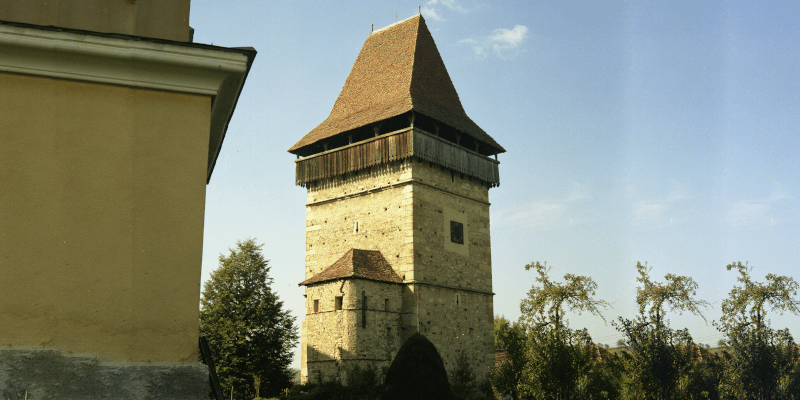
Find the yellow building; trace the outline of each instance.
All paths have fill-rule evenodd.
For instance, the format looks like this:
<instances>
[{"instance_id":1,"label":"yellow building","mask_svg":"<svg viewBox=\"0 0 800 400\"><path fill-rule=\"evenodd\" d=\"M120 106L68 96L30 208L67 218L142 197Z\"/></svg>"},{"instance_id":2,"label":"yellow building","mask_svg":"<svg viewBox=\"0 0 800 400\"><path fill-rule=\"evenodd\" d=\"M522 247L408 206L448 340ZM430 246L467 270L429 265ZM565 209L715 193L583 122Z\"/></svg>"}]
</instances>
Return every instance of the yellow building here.
<instances>
[{"instance_id":1,"label":"yellow building","mask_svg":"<svg viewBox=\"0 0 800 400\"><path fill-rule=\"evenodd\" d=\"M288 150L296 156L296 183L308 189L305 282L306 309L302 334L301 379L344 377L343 371L355 365L376 367L379 371L388 365L405 339L418 331L436 345L449 371L454 368L458 357L465 354L475 372L482 375L494 361L493 317L488 188L499 185L497 154L506 151L467 116L423 18L419 15L370 33L328 118Z\"/></svg>"},{"instance_id":2,"label":"yellow building","mask_svg":"<svg viewBox=\"0 0 800 400\"><path fill-rule=\"evenodd\" d=\"M0 0L0 395L26 390L32 398L208 398L208 369L197 361L205 190L241 90L256 53L252 48L228 48L192 43L188 21L190 1L69 0L37 1Z\"/></svg>"}]
</instances>

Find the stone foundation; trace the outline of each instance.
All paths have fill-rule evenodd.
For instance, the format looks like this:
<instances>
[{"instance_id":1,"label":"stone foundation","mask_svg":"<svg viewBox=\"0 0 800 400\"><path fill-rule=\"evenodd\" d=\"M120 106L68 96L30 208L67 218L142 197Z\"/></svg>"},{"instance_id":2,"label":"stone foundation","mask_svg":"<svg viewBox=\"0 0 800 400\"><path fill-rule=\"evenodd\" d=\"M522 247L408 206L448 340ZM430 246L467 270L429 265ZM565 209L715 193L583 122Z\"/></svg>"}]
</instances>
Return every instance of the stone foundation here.
<instances>
[{"instance_id":1,"label":"stone foundation","mask_svg":"<svg viewBox=\"0 0 800 400\"><path fill-rule=\"evenodd\" d=\"M0 399L16 399L17 393L32 400L47 399L184 399L203 400L208 399L209 388L208 367L200 363L140 363L100 362L96 356L83 354L76 355L63 353L57 350L35 348L15 349L0 349Z\"/></svg>"}]
</instances>

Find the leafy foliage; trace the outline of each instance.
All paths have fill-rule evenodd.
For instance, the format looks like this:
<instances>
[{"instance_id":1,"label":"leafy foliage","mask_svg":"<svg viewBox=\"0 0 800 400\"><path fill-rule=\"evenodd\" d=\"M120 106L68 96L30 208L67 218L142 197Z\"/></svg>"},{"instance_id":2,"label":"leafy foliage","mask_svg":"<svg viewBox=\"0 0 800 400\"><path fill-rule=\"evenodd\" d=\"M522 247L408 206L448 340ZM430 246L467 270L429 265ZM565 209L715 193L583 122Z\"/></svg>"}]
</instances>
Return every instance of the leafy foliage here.
<instances>
[{"instance_id":1,"label":"leafy foliage","mask_svg":"<svg viewBox=\"0 0 800 400\"><path fill-rule=\"evenodd\" d=\"M535 269L539 276L535 280L542 286L533 286L529 292L527 298L522 300L521 307L522 317L529 327L535 330L546 325L550 325L559 330L563 324L564 306L568 307L570 311L576 311L580 313L587 311L604 319L599 309L609 307L609 303L603 300L597 300L593 299L597 285L591 278L569 274L564 275L565 285L550 281L548 274L551 269L547 267L546 262L542 265L537 261L524 266L526 270Z\"/></svg>"},{"instance_id":2,"label":"leafy foliage","mask_svg":"<svg viewBox=\"0 0 800 400\"><path fill-rule=\"evenodd\" d=\"M703 300L694 299L698 285L692 278L670 274L665 275L666 283L659 283L650 280L649 273L653 268L638 262L636 268L640 275L637 279L642 285L637 288L637 302L642 317L647 313L650 323L655 323L657 332L665 315L665 306L682 314L683 311L688 311L705 319L698 307L708 308L711 304Z\"/></svg>"},{"instance_id":3,"label":"leafy foliage","mask_svg":"<svg viewBox=\"0 0 800 400\"><path fill-rule=\"evenodd\" d=\"M736 269L741 273L738 280L743 286L735 286L722 306L723 315L719 329L725 333L727 351L720 385L721 397L725 399L785 399L800 398L800 350L788 330L773 330L766 319L767 312L766 307L782 312L788 311L800 315L799 303L794 297L797 293L798 285L792 278L767 274L767 284L753 281L749 274L752 269L747 263L735 262L727 266L727 270Z\"/></svg>"},{"instance_id":4,"label":"leafy foliage","mask_svg":"<svg viewBox=\"0 0 800 400\"><path fill-rule=\"evenodd\" d=\"M456 358L456 368L449 373L449 381L452 393L458 399L468 399L477 388L477 378L475 373L470 366L469 359L465 352L460 352Z\"/></svg>"},{"instance_id":5,"label":"leafy foliage","mask_svg":"<svg viewBox=\"0 0 800 400\"><path fill-rule=\"evenodd\" d=\"M289 368L292 358L292 350L298 338L295 320L288 310L283 310L283 303L271 289L273 279L269 277L270 266L261 253L262 245L257 245L253 239L238 242L228 256L219 255L220 267L211 273L211 278L205 285L201 298L200 331L207 339L224 393L234 392L237 397L255 398L258 384L260 396L273 396L291 385L292 374Z\"/></svg>"},{"instance_id":6,"label":"leafy foliage","mask_svg":"<svg viewBox=\"0 0 800 400\"><path fill-rule=\"evenodd\" d=\"M752 281L749 274L752 269L747 263L735 262L726 266L727 270L737 269L741 275L737 280L743 286L737 286L729 293L729 298L723 301L722 308L723 316L719 321L729 327L745 325L753 325L757 330L761 330L765 325L765 318L767 314L766 305L782 315L786 310L795 314L800 314L800 302L793 297L797 295L798 285L791 277L779 276L772 274L767 274L767 284Z\"/></svg>"},{"instance_id":7,"label":"leafy foliage","mask_svg":"<svg viewBox=\"0 0 800 400\"><path fill-rule=\"evenodd\" d=\"M609 307L609 303L594 298L597 284L589 277L566 274L563 283L551 281L548 275L550 271L546 264L535 262L525 266L526 270L534 270L538 273L537 282L522 301L520 322L511 326L505 318L494 321L500 329L496 334L496 345L505 347L509 357L508 362L491 370L490 377L496 393L509 394L516 398L559 399L588 398L586 388L597 386L593 380L599 374L591 374L593 355L597 350L586 330L571 330L565 317L566 310L581 313L586 311L603 318L599 309Z\"/></svg>"},{"instance_id":8,"label":"leafy foliage","mask_svg":"<svg viewBox=\"0 0 800 400\"><path fill-rule=\"evenodd\" d=\"M669 399L679 397L680 393L676 388L687 387L692 384L690 375L685 374L691 368L693 360L690 349L699 349L692 339L687 330L672 330L665 318L667 308L681 312L688 311L704 318L698 308L710 306L707 301L695 299L697 284L689 277L670 274L665 275L666 283L652 281L648 273L653 269L645 264L637 263L636 268L640 275L636 280L642 284L637 287L637 298L640 314L637 318L630 320L620 317L614 324L625 336L625 345L630 352L625 359L626 374L622 382L622 394L628 398L642 398Z\"/></svg>"},{"instance_id":9,"label":"leafy foliage","mask_svg":"<svg viewBox=\"0 0 800 400\"><path fill-rule=\"evenodd\" d=\"M388 369L384 382L385 388L383 395L383 400L404 399L424 399L449 400L454 398L452 394L446 370L443 362L434 344L429 341L426 337L419 333L415 333L404 342Z\"/></svg>"},{"instance_id":10,"label":"leafy foliage","mask_svg":"<svg viewBox=\"0 0 800 400\"><path fill-rule=\"evenodd\" d=\"M527 348L527 334L524 325L519 322L512 323L503 316L495 316L494 323L495 349L500 350L505 350L506 360L499 365L490 367L488 377L496 397L504 398L509 395L514 399L518 399L517 385L521 378L523 370L527 362L528 353Z\"/></svg>"}]
</instances>

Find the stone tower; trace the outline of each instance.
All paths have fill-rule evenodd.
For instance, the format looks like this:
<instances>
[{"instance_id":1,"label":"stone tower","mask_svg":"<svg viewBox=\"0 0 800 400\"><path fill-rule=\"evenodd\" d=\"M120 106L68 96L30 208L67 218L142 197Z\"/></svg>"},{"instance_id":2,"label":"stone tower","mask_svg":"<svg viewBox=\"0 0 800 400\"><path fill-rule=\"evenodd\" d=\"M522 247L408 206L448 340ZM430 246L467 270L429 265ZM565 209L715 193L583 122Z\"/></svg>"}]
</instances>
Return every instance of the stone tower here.
<instances>
[{"instance_id":1,"label":"stone tower","mask_svg":"<svg viewBox=\"0 0 800 400\"><path fill-rule=\"evenodd\" d=\"M453 369L458 356L465 353L475 372L482 375L494 360L492 287L488 189L499 184L497 154L506 151L467 116L421 14L370 33L328 118L288 150L296 156L296 184L308 188L305 281L306 313L302 326L302 380L334 377L353 365L377 367L379 371L388 364L405 339L418 331L436 345L449 371Z\"/></svg>"}]
</instances>

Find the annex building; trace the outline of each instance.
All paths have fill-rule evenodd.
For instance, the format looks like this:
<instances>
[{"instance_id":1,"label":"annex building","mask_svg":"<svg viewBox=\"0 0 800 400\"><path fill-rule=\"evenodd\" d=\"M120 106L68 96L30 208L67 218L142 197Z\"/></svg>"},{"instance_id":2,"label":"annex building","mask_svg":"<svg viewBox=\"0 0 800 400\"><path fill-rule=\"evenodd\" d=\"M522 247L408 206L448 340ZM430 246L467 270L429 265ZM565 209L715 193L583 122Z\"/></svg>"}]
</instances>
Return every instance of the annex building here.
<instances>
[{"instance_id":1,"label":"annex building","mask_svg":"<svg viewBox=\"0 0 800 400\"><path fill-rule=\"evenodd\" d=\"M453 369L458 356L465 354L475 372L482 375L494 361L493 300L488 189L499 185L497 154L506 150L467 116L423 17L418 15L370 33L328 118L288 150L296 156L296 184L307 188L306 252L305 273L305 319L302 324L302 380L343 376L344 370L353 366L387 367L405 339L418 331L435 344L449 370Z\"/></svg>"},{"instance_id":2,"label":"annex building","mask_svg":"<svg viewBox=\"0 0 800 400\"><path fill-rule=\"evenodd\" d=\"M251 48L230 48L194 43L189 22L191 0L54 0L0 0L0 399L208 399L209 367L198 362L199 307L206 189L242 89L257 52Z\"/></svg>"}]
</instances>

